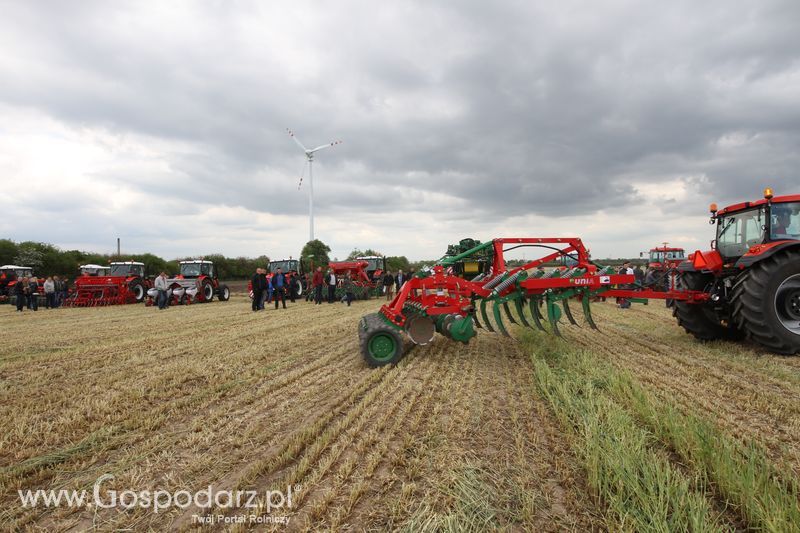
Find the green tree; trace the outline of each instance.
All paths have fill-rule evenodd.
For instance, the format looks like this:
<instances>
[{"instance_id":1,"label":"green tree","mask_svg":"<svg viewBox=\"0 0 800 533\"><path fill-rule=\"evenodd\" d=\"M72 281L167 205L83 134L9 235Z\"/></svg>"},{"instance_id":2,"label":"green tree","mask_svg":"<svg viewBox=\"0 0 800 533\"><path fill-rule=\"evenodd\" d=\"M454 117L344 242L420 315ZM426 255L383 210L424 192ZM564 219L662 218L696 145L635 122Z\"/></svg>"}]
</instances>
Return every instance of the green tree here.
<instances>
[{"instance_id":1,"label":"green tree","mask_svg":"<svg viewBox=\"0 0 800 533\"><path fill-rule=\"evenodd\" d=\"M330 261L329 254L331 250L329 246L328 246L316 238L315 240L309 241L303 248L301 252L301 260L303 261L305 269L309 270L313 266L327 266Z\"/></svg>"},{"instance_id":2,"label":"green tree","mask_svg":"<svg viewBox=\"0 0 800 533\"><path fill-rule=\"evenodd\" d=\"M41 274L40 270L44 262L45 254L41 247L40 243L27 241L19 244L17 254L13 262L19 266L25 266L33 268L36 273Z\"/></svg>"},{"instance_id":3,"label":"green tree","mask_svg":"<svg viewBox=\"0 0 800 533\"><path fill-rule=\"evenodd\" d=\"M4 265L13 263L15 258L18 253L18 247L15 242L8 239L0 239L0 265Z\"/></svg>"},{"instance_id":4,"label":"green tree","mask_svg":"<svg viewBox=\"0 0 800 533\"><path fill-rule=\"evenodd\" d=\"M387 256L386 259L386 266L388 270L392 272L396 272L401 269L405 272L408 272L410 269L410 264L408 260L405 256Z\"/></svg>"}]
</instances>

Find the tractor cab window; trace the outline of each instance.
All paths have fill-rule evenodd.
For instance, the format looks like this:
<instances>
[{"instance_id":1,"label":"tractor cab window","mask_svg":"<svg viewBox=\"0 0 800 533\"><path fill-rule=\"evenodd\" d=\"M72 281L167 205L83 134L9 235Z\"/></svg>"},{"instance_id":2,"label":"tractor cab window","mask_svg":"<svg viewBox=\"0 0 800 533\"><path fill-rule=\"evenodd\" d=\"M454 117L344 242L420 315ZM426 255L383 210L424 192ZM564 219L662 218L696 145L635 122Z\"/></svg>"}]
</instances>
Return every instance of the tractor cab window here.
<instances>
[{"instance_id":1,"label":"tractor cab window","mask_svg":"<svg viewBox=\"0 0 800 533\"><path fill-rule=\"evenodd\" d=\"M206 276L213 277L213 265L209 263L203 263L201 266L201 272Z\"/></svg>"},{"instance_id":2,"label":"tractor cab window","mask_svg":"<svg viewBox=\"0 0 800 533\"><path fill-rule=\"evenodd\" d=\"M276 272L279 267L284 274L290 271L299 271L299 264L298 260L284 260L282 261L276 261L270 262L270 272L272 273Z\"/></svg>"},{"instance_id":3,"label":"tractor cab window","mask_svg":"<svg viewBox=\"0 0 800 533\"><path fill-rule=\"evenodd\" d=\"M368 263L367 270L370 271L374 271L379 269L383 270L383 263L381 258L374 257L376 258L361 258L356 260L363 260Z\"/></svg>"},{"instance_id":4,"label":"tractor cab window","mask_svg":"<svg viewBox=\"0 0 800 533\"><path fill-rule=\"evenodd\" d=\"M754 245L763 243L765 238L765 231L766 219L765 212L763 208L734 213L721 218L718 224L717 247L720 254L724 257L739 257L743 255Z\"/></svg>"},{"instance_id":5,"label":"tractor cab window","mask_svg":"<svg viewBox=\"0 0 800 533\"><path fill-rule=\"evenodd\" d=\"M670 260L684 259L684 252L682 251L671 251L666 253L666 257L669 261Z\"/></svg>"},{"instance_id":6,"label":"tractor cab window","mask_svg":"<svg viewBox=\"0 0 800 533\"><path fill-rule=\"evenodd\" d=\"M772 240L793 239L800 239L800 202L773 204L771 208L770 225L770 237Z\"/></svg>"},{"instance_id":7,"label":"tractor cab window","mask_svg":"<svg viewBox=\"0 0 800 533\"><path fill-rule=\"evenodd\" d=\"M180 266L180 271L182 276L187 277L199 277L201 272L201 265L197 263L182 263Z\"/></svg>"},{"instance_id":8,"label":"tractor cab window","mask_svg":"<svg viewBox=\"0 0 800 533\"><path fill-rule=\"evenodd\" d=\"M664 253L659 251L651 251L650 254L650 261L653 262L659 262L663 261L664 257Z\"/></svg>"}]
</instances>

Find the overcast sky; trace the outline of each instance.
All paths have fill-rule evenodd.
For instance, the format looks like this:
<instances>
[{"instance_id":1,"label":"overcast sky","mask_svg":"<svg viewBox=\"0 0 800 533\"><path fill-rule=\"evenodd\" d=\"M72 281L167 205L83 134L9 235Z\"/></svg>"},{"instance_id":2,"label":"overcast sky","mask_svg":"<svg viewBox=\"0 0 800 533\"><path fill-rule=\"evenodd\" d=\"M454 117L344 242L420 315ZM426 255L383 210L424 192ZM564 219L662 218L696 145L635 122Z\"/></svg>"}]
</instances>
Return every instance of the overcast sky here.
<instances>
[{"instance_id":1,"label":"overcast sky","mask_svg":"<svg viewBox=\"0 0 800 533\"><path fill-rule=\"evenodd\" d=\"M482 240L504 236L580 236L596 257L632 256L664 240L691 249L707 246L713 232L707 221L708 202L723 204L758 198L767 184L779 194L800 193L800 1L424 2L106 2L18 1L0 1L0 174L3 203L0 237L50 242L64 248L111 252L119 235L125 252L150 251L169 258L203 254L296 256L308 238L308 176L297 190L304 156L285 131L289 126L308 147L342 139L342 144L319 153L314 168L316 235L341 258L356 246L416 259L440 257L448 244L468 236Z\"/></svg>"}]
</instances>

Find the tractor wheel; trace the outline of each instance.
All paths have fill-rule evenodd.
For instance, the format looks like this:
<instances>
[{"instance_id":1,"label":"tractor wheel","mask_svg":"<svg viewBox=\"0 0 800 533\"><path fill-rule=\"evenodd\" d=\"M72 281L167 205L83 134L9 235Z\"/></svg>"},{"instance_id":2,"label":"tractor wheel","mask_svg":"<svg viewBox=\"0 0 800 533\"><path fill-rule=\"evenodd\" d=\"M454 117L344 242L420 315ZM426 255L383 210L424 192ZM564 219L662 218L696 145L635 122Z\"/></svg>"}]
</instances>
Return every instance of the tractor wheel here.
<instances>
[{"instance_id":1,"label":"tractor wheel","mask_svg":"<svg viewBox=\"0 0 800 533\"><path fill-rule=\"evenodd\" d=\"M228 301L230 297L230 291L227 285L223 284L219 285L219 286L217 294L218 294L218 300L221 301Z\"/></svg>"},{"instance_id":2,"label":"tractor wheel","mask_svg":"<svg viewBox=\"0 0 800 533\"><path fill-rule=\"evenodd\" d=\"M403 357L405 350L402 334L399 330L386 323L381 317L379 313L373 313L362 318L359 324L360 347L363 356L368 365L373 368L397 363Z\"/></svg>"},{"instance_id":3,"label":"tractor wheel","mask_svg":"<svg viewBox=\"0 0 800 533\"><path fill-rule=\"evenodd\" d=\"M734 288L734 318L738 327L744 331L749 339L776 353L791 355L800 353L800 250L789 250L784 252L780 252L754 265L740 276Z\"/></svg>"},{"instance_id":4,"label":"tractor wheel","mask_svg":"<svg viewBox=\"0 0 800 533\"><path fill-rule=\"evenodd\" d=\"M301 297L303 293L303 284L301 280L295 278L292 282L292 286L291 290L293 290L295 294L296 299Z\"/></svg>"},{"instance_id":5,"label":"tractor wheel","mask_svg":"<svg viewBox=\"0 0 800 533\"><path fill-rule=\"evenodd\" d=\"M200 291L203 297L203 303L212 302L214 295L214 288L212 283L209 279L204 279L202 283Z\"/></svg>"},{"instance_id":6,"label":"tractor wheel","mask_svg":"<svg viewBox=\"0 0 800 533\"><path fill-rule=\"evenodd\" d=\"M678 324L695 337L700 340L730 339L735 337L735 331L720 324L715 312L706 304L691 304L684 301L674 301L673 316L677 318ZM677 284L678 289L701 291L706 290L713 280L713 275L696 272L684 272L678 277Z\"/></svg>"},{"instance_id":7,"label":"tractor wheel","mask_svg":"<svg viewBox=\"0 0 800 533\"><path fill-rule=\"evenodd\" d=\"M129 290L134 296L136 303L140 303L145 300L146 292L145 287L142 281L138 279L130 281Z\"/></svg>"}]
</instances>

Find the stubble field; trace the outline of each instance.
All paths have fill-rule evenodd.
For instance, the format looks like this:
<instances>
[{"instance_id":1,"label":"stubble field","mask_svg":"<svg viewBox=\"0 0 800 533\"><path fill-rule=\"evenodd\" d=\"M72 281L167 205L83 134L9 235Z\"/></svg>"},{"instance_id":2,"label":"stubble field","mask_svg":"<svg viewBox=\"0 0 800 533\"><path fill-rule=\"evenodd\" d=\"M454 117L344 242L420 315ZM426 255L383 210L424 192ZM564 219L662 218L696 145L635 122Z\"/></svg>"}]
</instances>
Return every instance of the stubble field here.
<instances>
[{"instance_id":1,"label":"stubble field","mask_svg":"<svg viewBox=\"0 0 800 533\"><path fill-rule=\"evenodd\" d=\"M800 523L797 481L800 471L800 358L777 357L745 345L695 342L676 326L667 309L655 304L621 311L609 303L594 306L600 333L585 327L562 327L566 340L516 328L516 341L483 331L467 347L438 337L432 345L414 348L396 368L368 369L361 359L356 328L360 317L378 308L378 301L316 306L301 301L284 310L251 313L248 299L235 295L231 301L158 310L139 305L16 313L8 306L0 307L0 524L3 529L60 530L272 528L284 530L286 525L234 523L240 517L286 516L289 529L390 530L695 530L796 529ZM18 490L88 490L106 473L115 476L103 482L101 496L108 503L110 492L135 491L255 491L259 507L218 505L210 509L172 505L155 513L152 507L22 506ZM292 489L292 505L269 509L265 493ZM199 523L211 515L214 524Z\"/></svg>"}]
</instances>

